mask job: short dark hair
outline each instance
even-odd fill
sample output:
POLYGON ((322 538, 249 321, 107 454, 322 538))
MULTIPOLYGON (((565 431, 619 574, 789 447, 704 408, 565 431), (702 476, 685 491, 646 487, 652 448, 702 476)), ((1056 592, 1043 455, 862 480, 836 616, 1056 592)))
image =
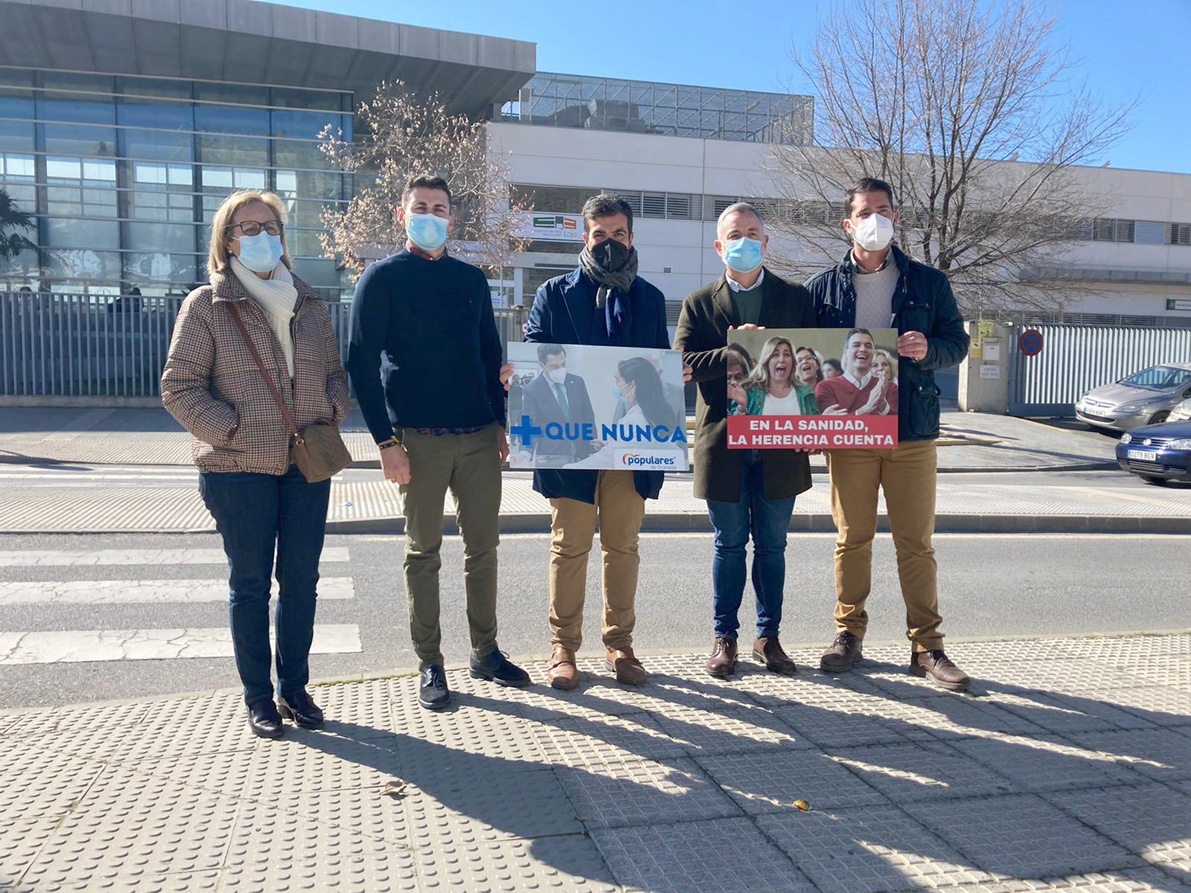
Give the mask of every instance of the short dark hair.
MULTIPOLYGON (((864 334, 869 336, 870 340, 874 340, 872 334, 868 329, 862 328, 853 328, 846 335, 844 343, 844 348, 846 349, 851 337, 856 334, 864 334)), ((867 191, 875 191, 873 190, 864 190, 867 191)))
POLYGON ((590 228, 589 223, 595 219, 622 214, 627 218, 628 230, 631 234, 633 230, 633 213, 632 208, 627 201, 617 195, 601 194, 590 198, 585 203, 582 209, 585 234, 590 228))
POLYGON ((852 203, 855 195, 872 192, 884 192, 888 197, 890 206, 894 207, 894 196, 892 187, 886 182, 877 178, 865 177, 856 181, 852 187, 847 191, 844 202, 844 217, 850 217, 852 212, 852 203))
POLYGON ((538 346, 537 351, 538 361, 545 366, 548 356, 560 354, 565 358, 566 354, 565 348, 560 344, 554 344, 542 344, 538 346))
POLYGON ((401 203, 403 208, 415 188, 423 188, 443 191, 448 196, 448 207, 451 203, 451 195, 449 186, 446 180, 440 176, 425 174, 410 177, 401 195, 401 203))

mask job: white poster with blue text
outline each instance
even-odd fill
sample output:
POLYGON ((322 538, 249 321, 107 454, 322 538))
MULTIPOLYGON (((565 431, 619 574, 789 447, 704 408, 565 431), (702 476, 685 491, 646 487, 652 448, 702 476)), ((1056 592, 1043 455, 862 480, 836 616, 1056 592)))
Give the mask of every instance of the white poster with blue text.
POLYGON ((687 471, 689 467, 681 352, 640 348, 509 342, 508 361, 514 366, 508 404, 510 463, 512 468, 593 469, 687 471))

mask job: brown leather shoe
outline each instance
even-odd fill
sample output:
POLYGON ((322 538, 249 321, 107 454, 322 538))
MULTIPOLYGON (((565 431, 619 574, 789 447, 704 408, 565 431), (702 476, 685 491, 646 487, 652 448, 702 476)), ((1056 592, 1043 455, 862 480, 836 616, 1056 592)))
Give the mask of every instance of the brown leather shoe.
POLYGON ((609 670, 613 671, 618 682, 631 685, 642 685, 646 683, 648 677, 644 668, 640 662, 635 656, 631 648, 607 649, 607 666, 609 670))
POLYGON ((943 688, 954 691, 967 691, 970 686, 970 678, 947 657, 942 649, 923 652, 912 652, 909 670, 912 675, 930 678, 933 683, 943 688))
POLYGON ((756 640, 753 647, 753 656, 756 661, 764 664, 767 669, 773 672, 791 675, 796 674, 796 666, 793 660, 788 657, 782 648, 777 636, 761 637, 756 640))
POLYGON ((547 674, 547 680, 552 688, 563 690, 571 690, 577 687, 579 683, 575 652, 559 644, 555 644, 553 648, 547 674))
POLYGON ((706 663, 706 672, 711 676, 719 678, 728 677, 735 672, 737 656, 737 641, 731 638, 723 637, 716 637, 712 652, 706 663))
POLYGON ((837 673, 850 671, 855 663, 861 660, 862 656, 861 640, 853 634, 845 630, 838 633, 831 647, 821 656, 820 669, 826 672, 837 673))

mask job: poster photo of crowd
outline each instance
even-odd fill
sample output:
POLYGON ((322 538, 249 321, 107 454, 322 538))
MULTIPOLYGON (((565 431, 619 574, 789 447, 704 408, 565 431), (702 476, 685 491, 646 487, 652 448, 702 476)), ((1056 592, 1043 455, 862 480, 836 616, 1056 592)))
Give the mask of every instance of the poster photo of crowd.
POLYGON ((807 449, 890 448, 897 446, 898 386, 897 333, 895 329, 815 329, 754 329, 729 331, 726 345, 729 448, 746 449, 807 449))

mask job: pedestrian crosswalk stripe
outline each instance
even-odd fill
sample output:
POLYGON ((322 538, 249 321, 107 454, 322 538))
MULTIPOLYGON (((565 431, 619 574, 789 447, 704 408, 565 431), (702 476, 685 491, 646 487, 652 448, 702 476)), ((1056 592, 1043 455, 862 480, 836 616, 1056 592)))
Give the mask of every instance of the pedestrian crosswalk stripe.
MULTIPOLYGON (((38 664, 231 657, 233 653, 229 628, 216 628, 0 632, 0 665, 29 665, 38 664)), ((311 654, 359 653, 363 651, 358 626, 354 624, 333 625, 315 624, 311 654)))
MULTIPOLYGON (((61 550, 53 551, 19 550, 0 551, 0 567, 79 566, 210 564, 226 565, 226 554, 220 549, 113 549, 109 550, 74 551, 61 550)), ((329 547, 322 550, 320 564, 347 562, 349 558, 348 547, 329 547)))
MULTIPOLYGON (((0 606, 36 604, 55 605, 101 605, 226 602, 229 594, 227 581, 181 579, 176 580, 89 580, 22 582, 0 582, 0 606)), ((355 597, 352 577, 323 577, 318 584, 319 600, 347 600, 355 597)))

